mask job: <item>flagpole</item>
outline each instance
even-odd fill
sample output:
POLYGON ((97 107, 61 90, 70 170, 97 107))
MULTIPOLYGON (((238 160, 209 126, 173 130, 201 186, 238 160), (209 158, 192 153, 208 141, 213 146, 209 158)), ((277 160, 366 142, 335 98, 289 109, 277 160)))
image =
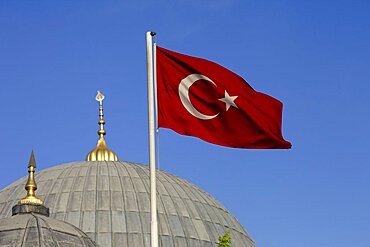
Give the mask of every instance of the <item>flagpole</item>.
POLYGON ((147 59, 147 69, 148 91, 148 120, 149 142, 149 147, 150 169, 150 187, 151 201, 150 199, 151 207, 151 247, 158 247, 158 231, 157 214, 156 191, 156 163, 155 150, 155 130, 154 107, 154 103, 153 72, 153 43, 152 38, 155 34, 155 32, 147 32, 146 35, 147 59))

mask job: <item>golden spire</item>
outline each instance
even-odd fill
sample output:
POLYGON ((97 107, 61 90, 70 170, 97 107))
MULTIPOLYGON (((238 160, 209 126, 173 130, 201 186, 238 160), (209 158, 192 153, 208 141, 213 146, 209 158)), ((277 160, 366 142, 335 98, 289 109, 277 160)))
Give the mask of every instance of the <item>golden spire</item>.
POLYGON ((97 146, 91 152, 90 151, 86 157, 86 161, 118 161, 118 158, 116 154, 106 146, 106 143, 104 137, 106 134, 104 127, 105 122, 103 118, 104 114, 103 113, 103 107, 102 103, 105 97, 99 90, 96 96, 96 99, 99 103, 99 119, 98 124, 100 125, 100 129, 98 131, 99 138, 97 146))
POLYGON ((27 192, 27 196, 21 200, 20 200, 19 204, 27 204, 42 205, 43 203, 44 202, 40 199, 36 197, 35 192, 37 190, 37 186, 34 178, 34 174, 36 166, 36 164, 34 156, 34 151, 32 150, 28 167, 29 177, 28 175, 28 180, 25 186, 25 188, 27 192))

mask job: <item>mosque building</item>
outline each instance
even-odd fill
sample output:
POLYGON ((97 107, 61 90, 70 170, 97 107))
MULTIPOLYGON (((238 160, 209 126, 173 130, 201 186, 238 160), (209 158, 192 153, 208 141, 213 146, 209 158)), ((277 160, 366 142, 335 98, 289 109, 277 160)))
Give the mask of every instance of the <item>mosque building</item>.
MULTIPOLYGON (((99 139, 96 147, 86 156, 86 160, 59 165, 34 173, 36 165, 33 152, 29 164, 29 176, 18 180, 6 187, 0 190, 0 247, 18 246, 23 247, 65 246, 136 247, 150 247, 150 189, 149 166, 119 160, 118 156, 106 145, 102 101, 105 97, 102 95, 96 98, 100 102, 99 109, 99 139)), ((211 196, 186 180, 161 170, 157 170, 157 195, 159 247, 218 247, 218 237, 229 231, 231 235, 231 247, 255 247, 255 243, 244 228, 231 213, 211 196)))

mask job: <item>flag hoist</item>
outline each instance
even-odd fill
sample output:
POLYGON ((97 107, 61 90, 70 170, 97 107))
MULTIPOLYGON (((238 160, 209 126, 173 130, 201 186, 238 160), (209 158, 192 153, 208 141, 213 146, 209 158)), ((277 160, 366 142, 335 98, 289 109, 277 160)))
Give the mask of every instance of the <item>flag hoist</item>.
POLYGON ((157 213, 156 190, 156 158, 155 151, 156 153, 155 142, 155 132, 156 126, 155 126, 154 103, 154 88, 153 57, 153 42, 152 37, 157 33, 153 32, 147 32, 146 35, 147 59, 147 71, 148 93, 148 118, 149 150, 150 172, 150 186, 151 220, 151 247, 158 247, 158 230, 157 213))

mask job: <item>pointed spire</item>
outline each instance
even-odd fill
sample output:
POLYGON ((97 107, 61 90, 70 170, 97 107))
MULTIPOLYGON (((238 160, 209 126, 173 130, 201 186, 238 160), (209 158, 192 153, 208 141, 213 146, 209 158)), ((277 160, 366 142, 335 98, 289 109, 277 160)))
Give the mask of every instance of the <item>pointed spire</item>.
POLYGON ((43 203, 44 202, 40 199, 36 197, 35 192, 37 190, 37 186, 34 178, 34 174, 36 166, 36 163, 34 155, 34 151, 32 149, 32 151, 29 162, 28 168, 28 172, 29 174, 27 182, 25 186, 25 190, 27 191, 27 196, 20 201, 19 203, 22 204, 27 204, 42 205, 43 203))
POLYGON ((102 103, 105 97, 99 90, 98 92, 95 99, 99 102, 99 119, 98 123, 100 127, 98 131, 99 138, 97 146, 91 152, 90 151, 86 157, 86 161, 117 161, 118 159, 117 155, 111 150, 106 146, 106 143, 104 137, 106 134, 106 132, 104 128, 105 122, 103 116, 104 116, 103 111, 103 105, 102 103))

